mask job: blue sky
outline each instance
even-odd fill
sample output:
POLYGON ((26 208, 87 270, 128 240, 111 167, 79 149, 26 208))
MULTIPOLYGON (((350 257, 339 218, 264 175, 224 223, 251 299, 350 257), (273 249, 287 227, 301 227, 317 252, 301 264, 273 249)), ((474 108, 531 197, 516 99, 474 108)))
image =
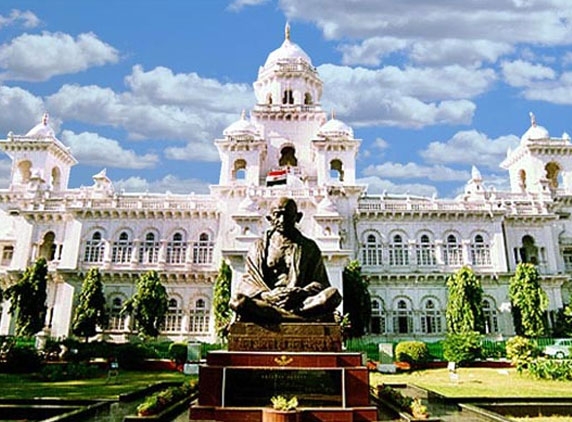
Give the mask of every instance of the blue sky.
MULTIPOLYGON (((209 184, 218 183, 219 161, 213 142, 229 124, 239 119, 242 109, 250 110, 255 102, 252 85, 268 54, 282 44, 286 20, 292 25, 292 40, 306 51, 324 82, 323 108, 353 127, 356 137, 363 139, 358 162, 359 183, 368 183, 370 193, 390 192, 454 198, 465 185, 474 164, 481 171, 486 185, 501 189, 508 188, 508 174, 498 167, 509 147, 514 148, 530 125, 529 112, 556 138, 572 130, 572 2, 566 0, 183 0, 52 1, 2 0, 0 7, 0 132, 23 134, 40 121, 43 111, 48 111, 58 138, 70 147, 80 163, 72 169, 70 187, 93 184, 91 177, 104 168, 118 190, 207 194, 209 184)), ((0 187, 8 187, 10 163, 5 155, 0 158, 0 187)))

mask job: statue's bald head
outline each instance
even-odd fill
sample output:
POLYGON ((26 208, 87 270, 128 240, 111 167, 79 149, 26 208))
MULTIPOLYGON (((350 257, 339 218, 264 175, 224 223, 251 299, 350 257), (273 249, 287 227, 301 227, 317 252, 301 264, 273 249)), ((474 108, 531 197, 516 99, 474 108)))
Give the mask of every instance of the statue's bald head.
POLYGON ((270 208, 270 213, 267 217, 268 220, 277 231, 286 233, 295 228, 295 224, 302 218, 302 213, 298 211, 296 202, 292 198, 280 197, 273 202, 270 208))

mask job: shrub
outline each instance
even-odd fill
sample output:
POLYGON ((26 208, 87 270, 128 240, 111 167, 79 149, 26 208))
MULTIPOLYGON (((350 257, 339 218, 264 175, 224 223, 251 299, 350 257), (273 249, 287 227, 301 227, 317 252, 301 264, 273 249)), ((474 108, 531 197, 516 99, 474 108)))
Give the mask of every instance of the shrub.
POLYGON ((386 385, 382 385, 378 390, 378 396, 379 398, 388 402, 399 408, 401 410, 409 412, 410 411, 413 400, 411 397, 405 396, 402 393, 391 387, 386 385))
POLYGON ((146 398, 144 402, 137 407, 137 412, 139 416, 149 416, 158 414, 175 403, 189 396, 197 387, 197 380, 193 380, 176 387, 170 387, 164 390, 162 390, 146 398))
POLYGON ((536 379, 540 379, 564 381, 572 381, 572 361, 568 360, 564 361, 557 361, 544 358, 539 358, 528 361, 526 370, 528 374, 536 379))
POLYGON ((518 372, 522 372, 532 362, 540 355, 540 350, 535 341, 525 337, 520 336, 516 336, 507 340, 506 345, 506 351, 507 357, 511 360, 512 364, 516 367, 518 372))
POLYGON ((444 353, 444 357, 447 361, 456 363, 460 365, 464 363, 472 362, 482 357, 481 346, 482 336, 476 331, 457 334, 448 334, 443 344, 444 353))
POLYGON ((427 345, 423 342, 419 341, 405 341, 399 343, 395 348, 395 355, 397 361, 406 362, 412 364, 422 363, 427 361, 430 357, 427 345))
POLYGON ((182 364, 186 362, 187 358, 187 343, 171 343, 168 352, 169 358, 178 364, 182 364))
POLYGON ((146 358, 154 358, 156 356, 151 349, 142 344, 125 343, 115 346, 114 353, 121 368, 130 370, 139 369, 143 366, 143 363, 146 358))
POLYGON ((100 370, 95 366, 82 363, 72 363, 65 364, 49 364, 44 366, 39 375, 40 380, 56 382, 58 381, 86 379, 95 377, 100 374, 100 370))
POLYGON ((6 352, 6 364, 5 366, 6 372, 13 373, 30 373, 38 371, 41 366, 41 359, 35 347, 14 345, 6 352))

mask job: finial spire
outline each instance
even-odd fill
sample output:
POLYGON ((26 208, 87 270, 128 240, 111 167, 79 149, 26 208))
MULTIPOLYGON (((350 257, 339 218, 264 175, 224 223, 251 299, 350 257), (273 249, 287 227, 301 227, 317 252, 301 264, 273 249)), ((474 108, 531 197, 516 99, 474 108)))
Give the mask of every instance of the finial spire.
POLYGON ((242 109, 241 116, 241 120, 246 120, 246 113, 245 109, 242 109))
POLYGON ((289 22, 286 22, 285 29, 285 40, 290 40, 290 35, 291 29, 290 31, 290 26, 289 22))
POLYGON ((49 115, 46 111, 43 115, 42 120, 42 124, 45 126, 47 126, 49 121, 49 115))
POLYGON ((335 119, 335 111, 332 107, 331 114, 331 118, 332 120, 335 119))
POLYGON ((531 126, 535 127, 537 125, 536 120, 536 118, 533 112, 529 112, 529 114, 531 122, 531 126))

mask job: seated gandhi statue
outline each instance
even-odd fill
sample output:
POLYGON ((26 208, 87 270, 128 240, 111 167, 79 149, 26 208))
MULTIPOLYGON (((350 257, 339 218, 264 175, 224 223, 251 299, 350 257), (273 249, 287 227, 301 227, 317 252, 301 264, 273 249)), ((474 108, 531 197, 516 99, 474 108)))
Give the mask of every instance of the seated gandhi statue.
POLYGON ((270 212, 267 218, 271 226, 263 238, 256 240, 246 258, 246 270, 231 299, 230 306, 237 314, 237 321, 261 323, 334 321, 334 311, 341 302, 342 298, 338 290, 330 285, 320 250, 315 242, 301 234, 296 225, 302 217, 294 200, 289 198, 279 198, 272 204, 270 212))

